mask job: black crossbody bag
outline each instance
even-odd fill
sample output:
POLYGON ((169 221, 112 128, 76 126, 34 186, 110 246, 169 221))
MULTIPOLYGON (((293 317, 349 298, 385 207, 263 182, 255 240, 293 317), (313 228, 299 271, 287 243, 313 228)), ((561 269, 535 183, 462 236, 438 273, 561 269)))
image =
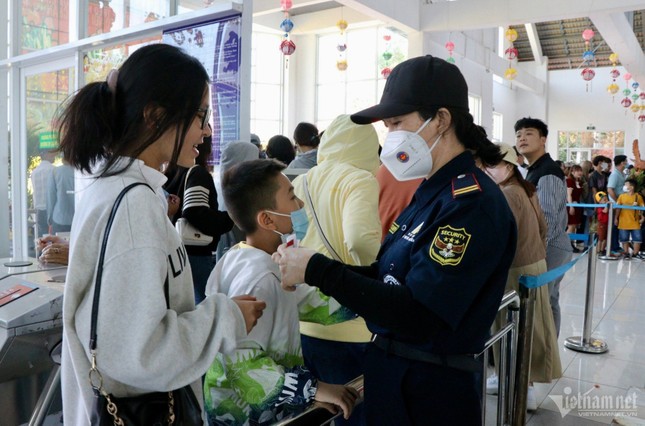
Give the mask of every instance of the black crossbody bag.
MULTIPOLYGON (((133 397, 125 397, 117 398, 103 390, 103 379, 98 369, 96 359, 98 311, 104 258, 109 234, 118 207, 126 193, 131 189, 140 185, 150 186, 141 182, 132 184, 123 189, 116 199, 107 222, 99 257, 91 317, 91 330, 89 347, 91 356, 91 368, 89 372, 89 380, 94 392, 94 398, 91 414, 91 426, 104 426, 113 425, 117 426, 132 425, 140 426, 159 425, 180 425, 192 426, 203 425, 200 406, 190 384, 174 391, 149 393, 133 397)), ((169 281, 166 275, 164 290, 167 308, 169 308, 169 281)))

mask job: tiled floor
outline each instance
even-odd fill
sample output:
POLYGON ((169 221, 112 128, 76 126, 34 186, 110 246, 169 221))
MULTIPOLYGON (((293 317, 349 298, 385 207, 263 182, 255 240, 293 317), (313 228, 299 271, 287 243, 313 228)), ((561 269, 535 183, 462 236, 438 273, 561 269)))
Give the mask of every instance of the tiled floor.
MULTIPOLYGON (((550 384, 535 384, 539 407, 537 411, 527 413, 527 424, 532 426, 587 425, 592 426, 602 424, 638 425, 645 425, 645 261, 637 260, 597 261, 596 270, 592 328, 592 336, 604 340, 610 349, 606 354, 589 354, 572 351, 563 347, 564 338, 582 335, 587 275, 587 260, 585 256, 566 274, 561 284, 560 302, 562 313, 562 322, 559 342, 563 372, 562 378, 550 384), (573 402, 578 395, 586 398, 583 409, 578 409, 573 402), (615 419, 616 412, 625 411, 625 417, 615 419)), ((497 398, 488 396, 487 425, 495 425, 494 406, 497 398)))

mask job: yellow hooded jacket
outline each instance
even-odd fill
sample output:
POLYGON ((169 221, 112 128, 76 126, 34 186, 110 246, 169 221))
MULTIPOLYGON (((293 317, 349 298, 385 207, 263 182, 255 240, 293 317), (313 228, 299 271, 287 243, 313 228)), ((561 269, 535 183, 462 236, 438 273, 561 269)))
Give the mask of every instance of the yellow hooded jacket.
MULTIPOLYGON (((347 264, 365 266, 375 261, 381 242, 381 226, 378 211, 379 189, 375 174, 379 164, 378 149, 379 145, 376 131, 372 125, 357 125, 350 120, 349 115, 341 115, 334 120, 325 131, 318 149, 317 165, 303 175, 298 176, 293 182, 296 195, 305 202, 309 223, 307 233, 301 244, 333 258, 322 241, 305 192, 304 179, 306 179, 310 195, 321 226, 330 244, 343 262, 347 264)), ((300 330, 302 334, 327 340, 347 342, 368 342, 371 336, 362 317, 339 324, 326 326, 307 322, 300 322, 300 330)))

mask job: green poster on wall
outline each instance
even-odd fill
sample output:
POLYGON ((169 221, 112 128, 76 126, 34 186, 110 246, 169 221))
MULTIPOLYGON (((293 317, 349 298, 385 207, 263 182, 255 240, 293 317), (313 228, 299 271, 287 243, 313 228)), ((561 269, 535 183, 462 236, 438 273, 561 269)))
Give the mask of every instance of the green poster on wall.
POLYGON ((48 131, 39 133, 39 150, 50 150, 58 148, 58 141, 59 131, 48 131))

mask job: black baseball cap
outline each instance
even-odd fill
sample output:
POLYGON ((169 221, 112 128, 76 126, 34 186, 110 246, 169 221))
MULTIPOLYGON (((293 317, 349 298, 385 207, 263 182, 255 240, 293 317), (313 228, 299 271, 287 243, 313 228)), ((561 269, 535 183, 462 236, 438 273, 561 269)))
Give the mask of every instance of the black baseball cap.
POLYGON ((368 124, 383 119, 407 114, 422 109, 449 107, 460 108, 468 112, 468 90, 466 82, 458 67, 442 59, 427 55, 406 60, 395 67, 387 79, 382 97, 379 104, 351 115, 351 120, 357 124, 368 124))

